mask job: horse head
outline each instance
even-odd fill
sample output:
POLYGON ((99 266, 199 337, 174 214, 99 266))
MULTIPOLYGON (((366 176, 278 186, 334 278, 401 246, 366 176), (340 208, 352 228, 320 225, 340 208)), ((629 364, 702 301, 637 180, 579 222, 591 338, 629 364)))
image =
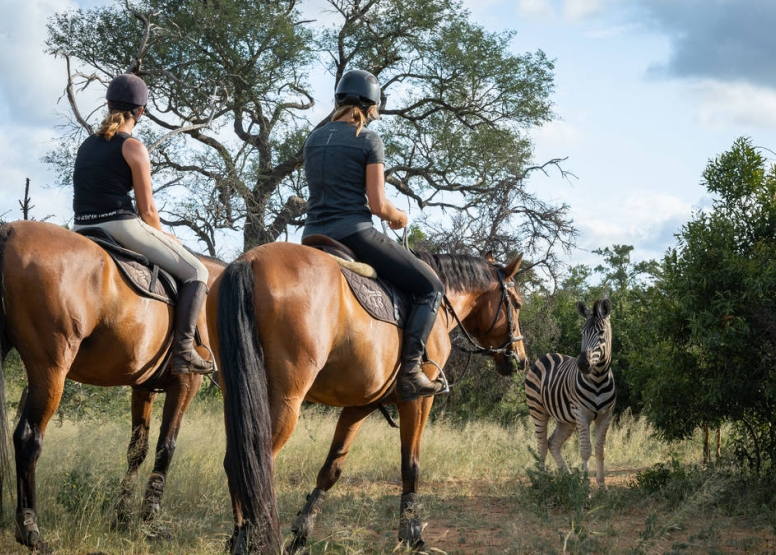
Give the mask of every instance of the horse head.
POLYGON ((472 311, 466 323, 483 346, 487 348, 486 353, 493 357, 497 372, 502 375, 511 375, 519 368, 523 371, 527 366, 527 358, 519 325, 519 315, 523 302, 513 280, 522 260, 522 254, 504 267, 496 264, 490 252, 485 256, 497 278, 493 287, 483 293, 477 301, 478 310, 472 311))

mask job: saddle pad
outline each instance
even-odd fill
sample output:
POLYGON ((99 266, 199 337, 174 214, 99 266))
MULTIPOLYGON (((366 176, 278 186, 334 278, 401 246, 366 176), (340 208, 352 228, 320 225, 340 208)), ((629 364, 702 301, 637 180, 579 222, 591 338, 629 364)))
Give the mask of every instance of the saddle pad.
POLYGON ((177 297, 177 285, 175 279, 168 273, 157 266, 152 264, 143 256, 122 247, 108 240, 88 234, 84 235, 102 247, 114 261, 121 272, 139 294, 143 295, 170 305, 174 305, 177 297))
POLYGON ((119 268, 136 290, 143 295, 167 303, 165 304, 175 305, 177 294, 177 287, 172 286, 175 282, 171 276, 165 276, 166 272, 155 265, 151 268, 145 266, 134 260, 127 259, 123 259, 111 252, 109 252, 119 268))
POLYGON ((341 265, 341 271, 358 301, 369 314, 376 319, 390 323, 402 328, 410 307, 409 298, 392 284, 380 278, 373 278, 365 277, 341 265))

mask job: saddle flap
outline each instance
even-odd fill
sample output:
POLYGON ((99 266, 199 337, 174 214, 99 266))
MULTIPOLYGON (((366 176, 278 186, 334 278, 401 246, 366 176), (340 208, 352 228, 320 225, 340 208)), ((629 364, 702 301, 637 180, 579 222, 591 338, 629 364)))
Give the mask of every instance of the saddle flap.
POLYGON ((156 265, 152 264, 145 256, 122 246, 104 229, 97 227, 86 227, 76 232, 90 239, 103 248, 114 261, 121 272, 137 292, 143 295, 174 306, 177 296, 177 283, 174 277, 156 265))

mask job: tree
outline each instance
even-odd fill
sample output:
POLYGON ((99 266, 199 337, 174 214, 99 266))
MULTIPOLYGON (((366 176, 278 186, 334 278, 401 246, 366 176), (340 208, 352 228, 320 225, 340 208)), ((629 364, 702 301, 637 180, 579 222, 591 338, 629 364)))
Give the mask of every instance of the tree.
POLYGON ((562 170, 559 159, 533 164, 528 130, 552 119, 553 63, 540 51, 518 55, 510 53, 514 32, 492 33, 471 22, 458 0, 326 0, 327 12, 317 13, 295 0, 141 0, 137 3, 59 13, 49 21, 47 51, 66 60, 68 80, 65 93, 73 116, 62 148, 49 154, 48 160, 59 169, 59 183, 68 185, 75 147, 102 114, 98 107, 87 113, 80 108, 116 74, 129 70, 145 78, 152 93, 147 117, 154 124, 140 127, 152 154, 156 194, 165 200, 161 210, 165 225, 189 227, 214 255, 220 230, 240 230, 245 249, 285 236, 304 221, 306 202, 302 145, 311 130, 327 121, 331 106, 316 110, 313 81, 326 81, 330 89, 347 69, 364 68, 377 75, 383 87, 382 120, 376 124, 386 143, 386 181, 395 193, 420 208, 435 211, 426 223, 435 236, 460 239, 470 251, 494 247, 499 253, 519 247, 551 266, 556 249, 570 248, 576 233, 568 218, 568 206, 549 206, 526 190, 525 181, 533 171, 562 170))
POLYGON ((654 318, 653 353, 635 377, 642 388, 646 411, 661 433, 669 439, 688 437, 698 426, 706 423, 715 426, 728 421, 734 425, 738 456, 757 470, 772 469, 776 452, 776 310, 776 171, 746 138, 736 140, 731 150, 710 161, 703 174, 703 183, 715 199, 711 211, 698 211, 677 235, 677 246, 669 250, 663 261, 663 274, 656 283, 658 293, 650 315, 654 318))

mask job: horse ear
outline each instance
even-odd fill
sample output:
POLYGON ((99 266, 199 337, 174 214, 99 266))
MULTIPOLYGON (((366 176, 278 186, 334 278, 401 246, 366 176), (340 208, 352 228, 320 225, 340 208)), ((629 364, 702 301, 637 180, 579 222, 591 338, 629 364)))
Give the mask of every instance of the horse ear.
POLYGON ((488 251, 484 256, 485 259, 491 264, 495 264, 495 260, 493 256, 492 251, 488 251))
POLYGON ((586 305, 583 301, 577 301, 576 305, 579 315, 586 319, 590 317, 592 313, 592 312, 586 305))
POLYGON ((523 254, 521 253, 518 257, 509 264, 505 269, 505 279, 510 280, 514 277, 518 270, 522 260, 523 254))

